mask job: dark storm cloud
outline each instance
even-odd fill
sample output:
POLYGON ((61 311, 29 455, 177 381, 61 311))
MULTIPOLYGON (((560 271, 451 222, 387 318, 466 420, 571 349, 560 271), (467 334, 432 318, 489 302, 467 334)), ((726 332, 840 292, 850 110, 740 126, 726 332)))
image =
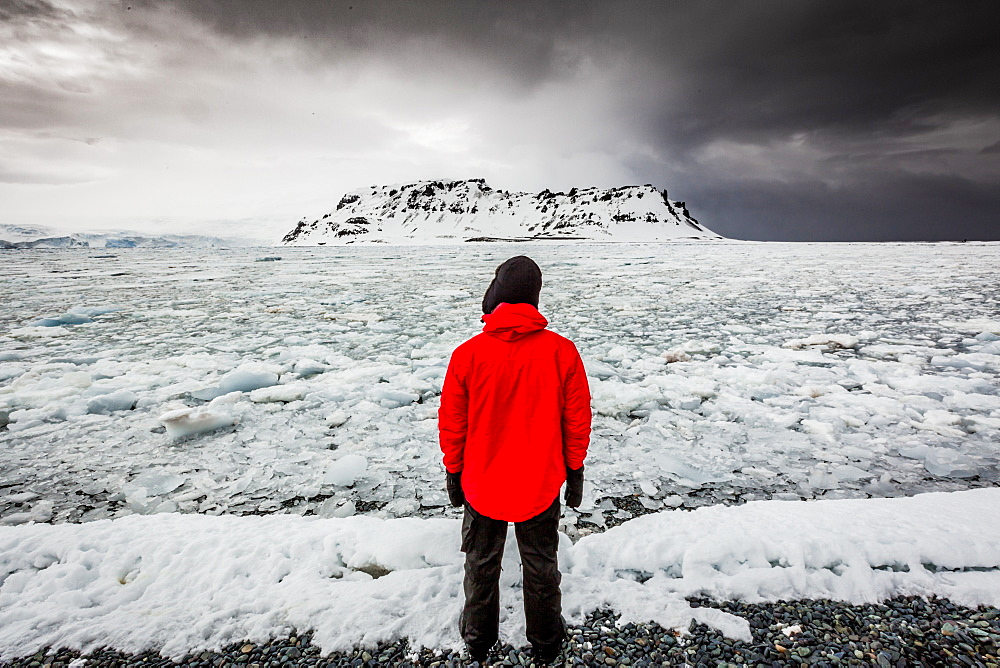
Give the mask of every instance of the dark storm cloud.
POLYGON ((1000 211, 1000 191, 993 184, 979 184, 957 177, 912 175, 884 177, 873 173, 864 185, 836 192, 819 182, 802 182, 789 186, 771 182, 719 183, 694 184, 684 191, 697 205, 692 207, 701 220, 714 222, 714 230, 724 235, 759 240, 817 241, 920 241, 998 239, 1000 232, 996 211, 1000 211))
POLYGON ((610 2, 606 0, 561 2, 358 2, 187 0, 181 3, 188 12, 222 33, 245 39, 266 36, 316 40, 308 46, 320 57, 332 51, 358 50, 382 54, 402 53, 412 39, 423 38, 458 58, 466 57, 515 79, 532 83, 563 74, 567 66, 589 57, 600 61, 624 59, 635 64, 634 79, 627 84, 640 89, 656 83, 671 102, 657 119, 663 124, 680 126, 671 136, 757 135, 760 131, 826 128, 832 131, 868 130, 874 121, 890 132, 921 131, 934 112, 995 114, 1000 100, 1000 50, 994 49, 1000 2, 804 2, 797 0, 762 2, 610 2))
POLYGON ((883 238, 901 233, 903 238, 954 237, 954 229, 923 212, 965 207, 962 236, 995 236, 995 199, 985 195, 998 182, 994 140, 973 148, 923 142, 964 119, 997 119, 1000 108, 1000 50, 995 48, 995 26, 1000 24, 1000 2, 891 2, 551 2, 541 3, 395 2, 252 2, 189 0, 185 10, 221 33, 241 40, 268 36, 310 42, 318 59, 352 51, 404 60, 414 39, 520 86, 540 86, 551 80, 579 76, 585 63, 617 68, 618 86, 608 93, 626 98, 620 117, 636 130, 635 141, 646 142, 673 167, 636 173, 640 181, 668 175, 699 208, 725 219, 708 223, 737 236, 795 238, 883 238), (729 147, 768 146, 798 134, 817 151, 809 176, 796 178, 780 153, 759 156, 767 171, 785 171, 784 181, 747 179, 694 161, 713 146, 716 159, 729 147), (963 152, 985 156, 981 171, 968 161, 956 175, 922 174, 922 162, 932 165, 943 155, 963 152), (840 191, 822 183, 824 173, 842 181, 840 191), (866 188, 876 167, 877 193, 866 188))
POLYGON ((458 1, 386 2, 289 0, 285 2, 224 0, 183 0, 181 4, 187 12, 223 34, 244 39, 255 39, 266 36, 310 41, 307 48, 322 58, 332 53, 363 52, 389 58, 404 56, 415 40, 423 40, 449 54, 454 63, 463 58, 472 58, 515 80, 540 81, 565 65, 558 43, 567 39, 586 39, 595 26, 592 3, 540 2, 466 2, 458 1))
POLYGON ((57 7, 51 3, 44 0, 6 0, 0 6, 0 21, 15 21, 27 18, 32 19, 67 19, 72 18, 72 13, 64 8, 57 7))

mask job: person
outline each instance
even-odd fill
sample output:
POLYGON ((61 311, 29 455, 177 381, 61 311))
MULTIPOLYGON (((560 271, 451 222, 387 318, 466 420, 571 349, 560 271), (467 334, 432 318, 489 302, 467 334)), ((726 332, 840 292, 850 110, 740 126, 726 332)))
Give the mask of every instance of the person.
POLYGON ((582 501, 584 464, 591 432, 590 390, 581 357, 572 341, 546 329, 548 322, 537 310, 543 275, 535 262, 526 256, 514 256, 500 265, 482 300, 484 331, 459 346, 451 356, 443 385, 439 415, 439 436, 451 505, 464 507, 461 550, 465 553, 464 604, 459 629, 472 660, 482 662, 498 639, 499 611, 499 578, 508 522, 513 522, 522 566, 526 634, 537 660, 546 664, 557 658, 567 631, 561 612, 560 574, 557 559, 560 487, 566 482, 565 503, 576 508, 582 501))

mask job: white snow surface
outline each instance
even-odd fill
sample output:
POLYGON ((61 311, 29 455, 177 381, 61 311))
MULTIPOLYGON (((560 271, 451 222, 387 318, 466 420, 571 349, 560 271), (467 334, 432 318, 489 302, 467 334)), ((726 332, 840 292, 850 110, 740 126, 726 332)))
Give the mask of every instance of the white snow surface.
POLYGON ((996 485, 1000 476, 1000 336, 992 332, 1000 310, 1000 245, 713 243, 635 245, 522 243, 440 247, 287 248, 280 261, 256 262, 260 251, 8 250, 0 271, 0 473, 0 523, 84 521, 164 511, 215 514, 357 512, 385 518, 457 516, 446 504, 435 421, 441 386, 450 351, 480 330, 480 300, 497 264, 514 254, 529 253, 545 272, 540 306, 552 329, 571 338, 581 351, 590 379, 595 417, 583 512, 565 527, 572 537, 631 516, 607 499, 636 497, 646 510, 768 499, 891 497, 996 485), (183 485, 144 496, 126 491, 137 477, 150 471, 182 478, 183 485), (367 467, 347 486, 325 481, 326 473, 344 455, 363 456, 367 467))
MULTIPOLYGON (((326 519, 289 516, 247 517, 163 514, 84 523, 0 528, 0 659, 24 656, 48 646, 87 649, 106 646, 128 651, 154 649, 174 658, 198 649, 216 649, 239 640, 261 641, 296 631, 314 630, 313 642, 326 652, 407 637, 412 647, 460 648, 457 628, 463 595, 459 520, 406 518, 386 520, 369 517, 326 519)), ((683 631, 694 618, 738 639, 751 640, 748 621, 720 610, 690 607, 684 596, 703 595, 754 602, 818 597, 866 604, 901 595, 942 596, 968 606, 1000 604, 1000 489, 984 489, 892 499, 812 501, 759 501, 736 507, 716 506, 689 511, 660 511, 571 543, 564 535, 560 548, 564 613, 572 623, 599 607, 620 612, 619 624, 652 621, 683 631)), ((519 560, 511 530, 501 580, 501 637, 517 646, 525 644, 519 560)))
POLYGON ((303 218, 280 242, 285 245, 338 245, 376 243, 409 244, 441 244, 471 241, 539 239, 556 240, 578 239, 626 242, 656 242, 683 239, 723 239, 690 216, 684 202, 675 201, 651 185, 601 189, 592 187, 557 193, 546 190, 536 194, 494 190, 480 178, 461 181, 426 181, 400 185, 378 185, 360 189, 344 196, 334 210, 313 221, 303 218))

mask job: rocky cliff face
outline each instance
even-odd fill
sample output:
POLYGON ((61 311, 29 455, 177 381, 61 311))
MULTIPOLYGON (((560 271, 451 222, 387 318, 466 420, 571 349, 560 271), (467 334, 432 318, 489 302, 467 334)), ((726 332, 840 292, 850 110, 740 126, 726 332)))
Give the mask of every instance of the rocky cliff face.
POLYGON ((343 197, 334 210, 313 221, 302 219, 280 242, 285 245, 341 245, 351 243, 445 243, 471 241, 538 240, 662 241, 684 239, 722 239, 719 235, 702 226, 688 212, 684 203, 669 199, 666 191, 659 191, 650 185, 606 189, 590 188, 554 193, 548 190, 535 194, 494 190, 480 178, 463 181, 428 181, 396 186, 375 186, 358 190, 343 197))

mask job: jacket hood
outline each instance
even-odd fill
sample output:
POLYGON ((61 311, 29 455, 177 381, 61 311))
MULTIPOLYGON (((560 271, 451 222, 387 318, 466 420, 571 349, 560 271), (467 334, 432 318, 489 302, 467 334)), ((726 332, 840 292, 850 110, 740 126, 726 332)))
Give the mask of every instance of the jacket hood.
POLYGON ((485 324, 483 332, 495 337, 505 340, 510 341, 546 328, 548 323, 547 319, 539 313, 537 309, 530 304, 520 303, 513 304, 507 303, 501 303, 489 314, 483 315, 481 319, 485 324))
POLYGON ((530 304, 537 309, 542 281, 541 270, 533 260, 526 256, 517 256, 509 259, 497 267, 495 276, 488 287, 483 299, 482 308, 484 314, 491 313, 501 303, 515 304, 520 303, 530 304))

